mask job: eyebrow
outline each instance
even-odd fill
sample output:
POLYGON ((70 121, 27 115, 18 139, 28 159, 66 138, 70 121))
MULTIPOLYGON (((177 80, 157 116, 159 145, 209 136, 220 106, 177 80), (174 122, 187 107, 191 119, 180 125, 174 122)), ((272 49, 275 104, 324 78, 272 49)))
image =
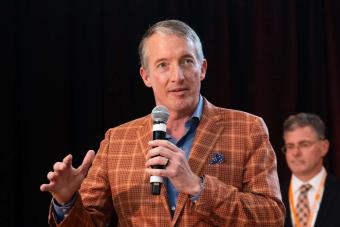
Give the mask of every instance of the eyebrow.
MULTIPOLYGON (((302 140, 298 142, 298 144, 306 142, 313 142, 315 141, 307 140, 302 140)), ((286 143, 286 145, 292 145, 290 144, 294 145, 294 143, 286 143)))
POLYGON ((187 58, 191 58, 196 60, 195 55, 187 54, 184 55, 180 58, 182 59, 187 58))
POLYGON ((180 58, 184 58, 189 57, 194 58, 195 56, 191 54, 185 54, 180 58))
POLYGON ((161 59, 157 59, 154 63, 154 65, 156 65, 160 62, 167 61, 167 58, 159 58, 161 59))
MULTIPOLYGON (((184 54, 184 55, 180 57, 180 60, 187 58, 195 59, 196 61, 195 55, 189 54, 184 54)), ((157 64, 164 61, 168 61, 168 58, 159 58, 161 59, 157 59, 154 63, 153 65, 157 66, 157 64)))

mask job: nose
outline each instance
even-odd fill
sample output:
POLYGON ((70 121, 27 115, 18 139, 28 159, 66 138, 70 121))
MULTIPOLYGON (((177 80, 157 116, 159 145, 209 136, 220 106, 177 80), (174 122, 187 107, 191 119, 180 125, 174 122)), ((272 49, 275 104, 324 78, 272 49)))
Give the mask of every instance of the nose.
POLYGON ((293 154, 291 155, 297 156, 301 154, 301 150, 300 146, 293 146, 295 147, 290 149, 292 150, 290 152, 293 154))
POLYGON ((184 74, 183 70, 180 65, 176 65, 172 68, 171 73, 171 81, 174 82, 182 81, 184 78, 184 74))

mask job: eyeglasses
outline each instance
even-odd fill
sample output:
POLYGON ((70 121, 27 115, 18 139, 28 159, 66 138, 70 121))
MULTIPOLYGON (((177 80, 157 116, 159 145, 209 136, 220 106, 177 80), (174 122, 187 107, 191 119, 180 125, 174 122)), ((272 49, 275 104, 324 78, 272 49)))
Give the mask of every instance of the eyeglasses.
POLYGON ((281 148, 281 151, 285 154, 294 150, 297 149, 303 152, 308 150, 314 145, 322 139, 317 139, 319 140, 311 141, 302 141, 297 144, 298 145, 293 144, 289 144, 285 145, 281 148))

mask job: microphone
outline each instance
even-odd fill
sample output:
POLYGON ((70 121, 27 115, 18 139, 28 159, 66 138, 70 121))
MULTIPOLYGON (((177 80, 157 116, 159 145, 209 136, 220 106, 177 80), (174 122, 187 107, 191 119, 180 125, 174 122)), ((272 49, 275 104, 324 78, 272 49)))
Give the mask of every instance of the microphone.
MULTIPOLYGON (((151 114, 153 125, 152 132, 153 130, 153 140, 165 140, 166 138, 166 124, 169 117, 169 113, 167 108, 165 106, 159 105, 155 107, 154 107, 151 114)), ((163 178, 159 176, 152 176, 150 177, 151 189, 151 193, 154 195, 159 195, 161 190, 161 185, 163 182, 163 178)), ((153 168, 158 169, 162 169, 165 167, 162 165, 154 165, 150 167, 153 168)))

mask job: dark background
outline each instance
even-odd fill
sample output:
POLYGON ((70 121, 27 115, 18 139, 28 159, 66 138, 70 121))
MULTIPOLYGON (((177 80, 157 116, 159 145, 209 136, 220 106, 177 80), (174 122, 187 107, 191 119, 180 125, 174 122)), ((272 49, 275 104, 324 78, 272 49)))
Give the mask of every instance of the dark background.
POLYGON ((195 29, 202 41, 208 64, 207 77, 202 86, 202 94, 216 105, 250 112, 263 117, 269 129, 272 144, 277 154, 280 181, 289 180, 289 172, 280 149, 282 145, 282 122, 289 115, 300 111, 316 113, 323 118, 328 128, 327 134, 332 144, 326 162, 327 171, 340 177, 340 90, 340 37, 339 26, 340 0, 253 0, 227 0, 223 1, 189 0, 154 1, 150 0, 7 0, 0 3, 4 6, 1 33, 2 65, 1 69, 3 101, 1 110, 5 136, 2 142, 1 175, 1 226, 46 226, 50 195, 39 191, 40 184, 47 182, 46 175, 52 168, 53 164, 69 153, 73 153, 77 166, 88 149, 97 149, 106 129, 152 112, 154 102, 151 90, 146 88, 139 76, 138 43, 143 33, 151 24, 163 19, 181 19, 195 29))

